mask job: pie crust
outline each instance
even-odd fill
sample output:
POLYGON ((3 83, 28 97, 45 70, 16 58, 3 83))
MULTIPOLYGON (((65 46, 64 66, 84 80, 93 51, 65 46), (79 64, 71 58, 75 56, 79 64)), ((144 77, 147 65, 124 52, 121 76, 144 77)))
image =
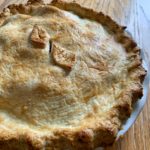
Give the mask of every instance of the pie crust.
POLYGON ((78 4, 73 2, 72 3, 55 0, 49 4, 45 4, 39 0, 29 0, 27 4, 23 5, 11 5, 4 9, 0 16, 0 67, 1 71, 0 76, 0 91, 1 95, 0 100, 0 149, 3 150, 67 150, 93 150, 98 147, 111 145, 115 141, 117 134, 123 123, 130 115, 132 111, 133 105, 142 95, 142 85, 146 72, 142 66, 142 61, 140 57, 140 50, 137 45, 125 32, 125 27, 120 26, 109 17, 101 12, 96 12, 92 9, 84 8, 78 4))

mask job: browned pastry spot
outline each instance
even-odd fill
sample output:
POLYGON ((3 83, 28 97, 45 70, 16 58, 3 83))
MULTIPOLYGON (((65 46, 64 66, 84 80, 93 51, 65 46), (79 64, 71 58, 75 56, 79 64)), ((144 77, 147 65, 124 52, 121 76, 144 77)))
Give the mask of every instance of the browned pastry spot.
POLYGON ((28 3, 28 4, 32 4, 41 3, 45 2, 42 0, 29 0, 28 3))
POLYGON ((47 42, 49 38, 49 36, 45 29, 44 29, 41 27, 37 25, 34 25, 31 35, 31 39, 32 43, 35 47, 41 48, 45 48, 47 42))
POLYGON ((94 134, 92 130, 90 129, 84 129, 84 130, 79 132, 78 135, 78 139, 79 141, 84 143, 89 142, 91 142, 93 140, 94 136, 94 134))
POLYGON ((75 63, 75 54, 69 51, 57 46, 54 44, 52 46, 52 56, 56 64, 62 67, 70 70, 73 66, 75 63))

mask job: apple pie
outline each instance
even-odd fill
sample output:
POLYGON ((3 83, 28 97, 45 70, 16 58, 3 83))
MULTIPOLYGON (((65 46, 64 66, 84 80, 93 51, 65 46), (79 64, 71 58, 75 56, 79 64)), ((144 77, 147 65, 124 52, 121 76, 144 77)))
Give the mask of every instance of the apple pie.
POLYGON ((124 122, 130 115, 132 111, 134 103, 142 96, 142 83, 146 73, 145 69, 142 66, 142 62, 140 54, 140 50, 137 45, 125 32, 125 27, 119 25, 108 16, 100 12, 96 12, 91 9, 85 8, 74 2, 66 2, 59 0, 54 0, 49 4, 45 4, 40 0, 29 0, 27 4, 11 5, 4 9, 0 16, 0 112, 0 150, 93 150, 98 147, 111 145, 115 140, 118 132, 121 128, 124 122))

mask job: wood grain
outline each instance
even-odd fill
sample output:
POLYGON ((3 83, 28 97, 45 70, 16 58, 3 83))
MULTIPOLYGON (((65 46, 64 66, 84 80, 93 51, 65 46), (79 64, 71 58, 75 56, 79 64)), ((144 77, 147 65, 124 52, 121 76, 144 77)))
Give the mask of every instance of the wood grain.
MULTIPOLYGON (((97 11, 103 11, 104 13, 109 15, 115 20, 119 23, 127 26, 133 37, 142 49, 150 64, 150 14, 146 10, 150 9, 148 6, 150 3, 148 0, 76 0, 77 3, 79 3, 84 6, 90 8, 92 8, 97 11)), ((136 122, 135 123, 124 136, 124 137, 120 139, 112 146, 104 149, 107 150, 150 150, 150 94, 149 94, 147 102, 143 110, 140 114, 136 122)), ((0 0, 0 10, 1 10, 8 5, 12 3, 24 3, 27 1, 25 0, 0 0)), ((45 2, 50 2, 50 0, 45 0, 45 2)), ((71 0, 65 0, 68 1, 73 1, 71 0)))

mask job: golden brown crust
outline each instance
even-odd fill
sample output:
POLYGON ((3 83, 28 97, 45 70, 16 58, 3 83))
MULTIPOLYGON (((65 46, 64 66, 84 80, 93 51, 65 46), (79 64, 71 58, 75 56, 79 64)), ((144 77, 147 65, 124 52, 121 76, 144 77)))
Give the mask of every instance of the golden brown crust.
MULTIPOLYGON (((126 50, 127 54, 132 61, 132 63, 128 66, 128 70, 129 76, 131 76, 134 81, 135 79, 135 84, 130 88, 125 91, 119 96, 122 100, 112 111, 108 120, 102 123, 98 121, 95 123, 89 122, 88 127, 83 127, 75 131, 69 131, 62 130, 54 132, 53 136, 49 136, 37 137, 37 135, 28 132, 27 134, 16 133, 12 134, 7 131, 1 130, 0 133, 0 146, 1 150, 25 150, 36 149, 42 150, 44 146, 45 150, 59 150, 64 149, 77 150, 81 149, 92 150, 97 147, 100 146, 110 145, 115 141, 117 133, 120 128, 122 123, 131 113, 132 109, 132 105, 136 100, 142 96, 142 82, 146 73, 146 71, 142 68, 141 64, 142 64, 139 54, 140 50, 135 42, 129 37, 125 35, 124 31, 124 27, 119 26, 118 24, 113 21, 110 17, 105 15, 101 12, 98 13, 90 9, 84 8, 78 4, 74 3, 68 3, 58 0, 54 0, 51 5, 53 5, 57 7, 68 11, 72 11, 82 17, 91 19, 97 21, 110 30, 115 37, 117 41, 123 45, 126 50)), ((3 22, 6 16, 17 13, 30 13, 31 10, 34 9, 34 1, 30 0, 27 5, 13 5, 9 6, 10 12, 2 12, 0 22, 3 22)), ((40 5, 41 1, 39 1, 40 3, 36 3, 36 5, 40 5)))
POLYGON ((54 44, 52 42, 52 46, 51 50, 52 56, 56 64, 62 66, 62 67, 70 70, 73 66, 75 62, 75 54, 74 54, 71 52, 60 48, 54 44))
POLYGON ((45 48, 46 46, 47 41, 49 40, 49 36, 47 32, 46 33, 45 29, 42 29, 44 28, 37 26, 39 25, 34 25, 31 35, 31 40, 32 44, 36 47, 45 48))

